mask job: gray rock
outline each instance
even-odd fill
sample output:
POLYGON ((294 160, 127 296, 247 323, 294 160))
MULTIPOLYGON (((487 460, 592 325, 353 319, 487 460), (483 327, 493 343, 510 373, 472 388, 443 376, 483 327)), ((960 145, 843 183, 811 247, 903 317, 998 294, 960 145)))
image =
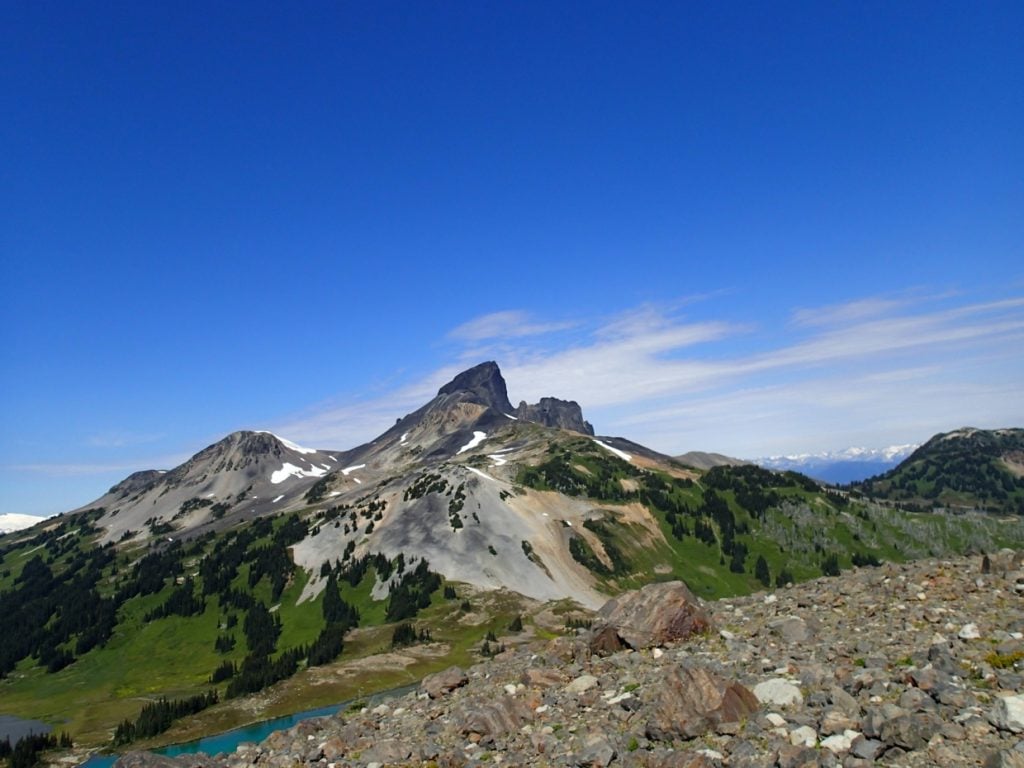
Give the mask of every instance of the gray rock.
POLYGON ((616 752, 607 738, 599 735, 590 735, 584 741, 583 748, 575 759, 575 765, 586 768, 605 768, 616 758, 616 752))
POLYGON ((752 692, 760 703, 783 707, 802 704, 803 696, 798 687, 789 681, 782 678, 774 678, 757 684, 752 692))
POLYGON ((885 744, 881 741, 874 739, 870 739, 861 734, 851 742, 850 753, 855 757, 867 760, 874 760, 881 755, 885 748, 885 744))
POLYGON ((1002 696, 997 698, 994 706, 989 715, 989 721, 1000 730, 1016 733, 1024 732, 1024 696, 1002 696))
POLYGON ((931 713, 908 713, 886 721, 882 726, 879 735, 881 740, 887 744, 900 747, 909 750, 915 750, 924 748, 932 737, 941 729, 942 721, 935 715, 931 713))
POLYGON ((572 694, 579 694, 589 690, 595 687, 599 684, 599 680, 592 675, 587 674, 577 677, 564 687, 565 692, 572 694))

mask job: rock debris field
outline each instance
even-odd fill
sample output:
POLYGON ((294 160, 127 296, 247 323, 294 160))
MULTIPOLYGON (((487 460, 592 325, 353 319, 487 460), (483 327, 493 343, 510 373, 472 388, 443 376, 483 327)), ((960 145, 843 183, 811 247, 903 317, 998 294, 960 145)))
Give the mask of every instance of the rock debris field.
POLYGON ((138 752, 121 757, 116 768, 239 768, 256 765, 271 768, 374 766, 648 766, 661 768, 865 766, 1024 766, 1024 554, 1004 551, 999 554, 864 568, 767 593, 700 604, 680 582, 653 585, 610 602, 598 614, 590 631, 504 652, 464 671, 456 667, 426 678, 418 690, 374 707, 306 721, 227 755, 168 758, 138 752))

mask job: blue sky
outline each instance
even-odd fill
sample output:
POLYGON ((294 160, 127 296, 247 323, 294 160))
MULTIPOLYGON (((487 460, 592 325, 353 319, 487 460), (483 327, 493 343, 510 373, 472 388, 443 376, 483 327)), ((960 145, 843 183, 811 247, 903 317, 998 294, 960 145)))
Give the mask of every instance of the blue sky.
POLYGON ((435 4, 263 3, 91 4, 11 2, 0 6, 0 377, 0 512, 51 514, 90 501, 134 468, 169 467, 236 428, 269 428, 318 447, 345 448, 371 437, 426 400, 455 371, 484 359, 499 360, 514 401, 552 395, 579 400, 600 433, 625 435, 663 451, 710 450, 749 456, 914 442, 955 426, 1024 426, 1024 47, 1021 3, 435 4))

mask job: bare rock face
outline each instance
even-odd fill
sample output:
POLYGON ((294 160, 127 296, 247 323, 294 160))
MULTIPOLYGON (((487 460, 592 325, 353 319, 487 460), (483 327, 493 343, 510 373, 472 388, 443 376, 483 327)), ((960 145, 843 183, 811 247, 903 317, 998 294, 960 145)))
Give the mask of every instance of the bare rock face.
POLYGON ((514 415, 518 418, 551 427, 571 430, 593 436, 595 433, 592 425, 584 419, 580 405, 574 401, 567 401, 552 397, 543 397, 537 404, 528 404, 523 400, 515 410, 514 415))
POLYGON ((445 670, 428 676, 422 680, 421 689, 428 694, 431 699, 436 699, 468 683, 468 676, 459 666, 452 666, 445 670))
POLYGON ((759 702, 746 687, 703 668, 676 667, 667 671, 661 686, 657 689, 653 716, 645 728, 648 738, 660 741, 696 738, 725 723, 737 723, 759 709, 759 702))
POLYGON ((641 590, 629 593, 606 603, 599 612, 600 622, 594 629, 594 637, 602 636, 610 626, 625 644, 634 649, 648 648, 686 639, 692 635, 708 631, 711 627, 711 618, 699 600, 681 580, 644 586, 641 590))
POLYGON ((506 384, 496 363, 490 360, 460 373, 451 381, 439 389, 438 397, 446 395, 457 395, 468 401, 493 408, 506 414, 513 410, 508 398, 506 384))

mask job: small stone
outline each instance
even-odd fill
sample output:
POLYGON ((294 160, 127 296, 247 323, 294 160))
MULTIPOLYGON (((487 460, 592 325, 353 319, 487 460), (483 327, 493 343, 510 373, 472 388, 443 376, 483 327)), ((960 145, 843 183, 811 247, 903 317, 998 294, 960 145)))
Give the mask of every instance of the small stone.
POLYGON ((802 726, 793 730, 789 735, 789 740, 792 745, 799 746, 814 747, 817 743, 817 735, 816 731, 808 726, 802 726))
POLYGON ((657 647, 652 650, 652 657, 656 660, 661 659, 664 655, 664 651, 660 648, 657 647))
POLYGON ((785 718, 775 712, 766 714, 766 718, 772 726, 778 727, 785 726, 787 722, 785 718))

